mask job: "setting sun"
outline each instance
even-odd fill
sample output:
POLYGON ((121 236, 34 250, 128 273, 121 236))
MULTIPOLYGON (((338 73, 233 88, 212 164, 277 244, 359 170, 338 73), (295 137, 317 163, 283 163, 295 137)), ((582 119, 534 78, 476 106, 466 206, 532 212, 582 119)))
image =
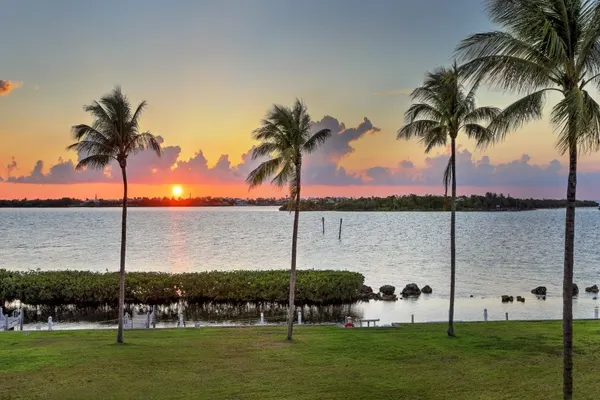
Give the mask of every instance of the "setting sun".
POLYGON ((174 186, 173 185, 172 192, 173 196, 175 197, 179 197, 182 195, 183 191, 182 187, 178 185, 174 186))

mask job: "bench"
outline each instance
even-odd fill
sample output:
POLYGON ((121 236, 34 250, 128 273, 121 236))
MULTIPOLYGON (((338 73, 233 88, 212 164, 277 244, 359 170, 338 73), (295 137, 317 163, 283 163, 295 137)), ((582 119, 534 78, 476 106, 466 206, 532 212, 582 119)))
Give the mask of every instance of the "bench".
POLYGON ((367 327, 371 327, 370 326, 371 321, 374 325, 375 328, 378 321, 379 323, 380 319, 360 319, 359 322, 360 327, 363 327, 363 322, 367 323, 367 327))

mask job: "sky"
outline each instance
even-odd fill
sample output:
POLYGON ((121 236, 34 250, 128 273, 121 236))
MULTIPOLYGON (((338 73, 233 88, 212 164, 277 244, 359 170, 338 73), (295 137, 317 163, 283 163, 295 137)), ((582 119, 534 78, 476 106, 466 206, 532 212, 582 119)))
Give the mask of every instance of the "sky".
MULTIPOLYGON (((59 0, 17 1, 0 0, 0 139, 0 198, 119 197, 122 190, 117 169, 75 172, 78 155, 65 149, 72 141, 70 126, 93 122, 82 108, 120 85, 133 103, 149 102, 140 127, 160 137, 165 152, 161 160, 146 152, 130 159, 130 196, 171 196, 173 185, 180 185, 187 196, 251 196, 286 195, 267 186, 249 192, 244 179, 260 160, 251 160, 252 132, 273 103, 291 105, 299 97, 307 104, 316 128, 328 127, 334 137, 304 163, 305 196, 357 196, 443 193, 441 178, 450 150, 442 147, 427 154, 417 141, 396 141, 396 132, 403 124, 411 90, 419 85, 427 71, 451 63, 456 45, 469 34, 493 29, 480 0, 375 0, 371 1, 203 0, 169 2, 148 0, 88 2, 59 0)), ((459 194, 501 192, 515 196, 563 198, 566 190, 566 158, 555 150, 556 136, 547 117, 510 134, 505 142, 484 150, 475 149, 474 144, 460 137, 457 170, 459 194)), ((578 198, 600 199, 600 154, 581 156, 578 198)), ((478 104, 504 107, 517 97, 483 87, 478 94, 478 104)))

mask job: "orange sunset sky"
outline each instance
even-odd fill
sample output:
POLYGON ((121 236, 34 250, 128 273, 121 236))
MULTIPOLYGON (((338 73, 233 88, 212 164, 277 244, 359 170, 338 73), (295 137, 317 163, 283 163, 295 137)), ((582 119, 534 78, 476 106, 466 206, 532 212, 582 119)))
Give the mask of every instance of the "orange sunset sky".
MULTIPOLYGON (((160 159, 144 152, 130 161, 130 196, 171 196, 173 185, 182 185, 184 196, 265 196, 286 194, 266 187, 249 192, 243 178, 257 165, 248 155, 254 143, 250 134, 273 103, 291 105, 297 96, 305 100, 317 128, 329 127, 335 136, 317 153, 307 158, 304 171, 305 196, 343 196, 442 193, 441 177, 449 152, 443 148, 426 155, 418 142, 396 141, 396 132, 402 125, 410 91, 420 83, 426 71, 451 62, 455 45, 468 34, 493 29, 478 2, 431 0, 418 1, 303 1, 183 1, 179 2, 139 1, 94 3, 59 0, 55 2, 8 2, 3 5, 0 38, 2 57, 0 64, 0 198, 102 197, 115 199, 121 195, 120 177, 108 170, 74 172, 77 155, 64 150, 71 143, 70 126, 92 121, 82 108, 119 84, 134 103, 146 100, 149 106, 140 126, 163 138, 164 156, 160 159), (426 16, 435 22, 435 33, 429 24, 418 23, 426 16)), ((547 117, 509 135, 505 142, 483 151, 474 149, 473 143, 461 138, 457 175, 460 194, 494 191, 529 197, 564 197, 566 186, 566 159, 555 150, 555 135, 547 117)), ((578 198, 600 199, 600 154, 581 156, 578 198)), ((477 98, 480 105, 506 106, 517 97, 482 87, 477 98)), ((548 112, 556 99, 548 98, 548 112)))

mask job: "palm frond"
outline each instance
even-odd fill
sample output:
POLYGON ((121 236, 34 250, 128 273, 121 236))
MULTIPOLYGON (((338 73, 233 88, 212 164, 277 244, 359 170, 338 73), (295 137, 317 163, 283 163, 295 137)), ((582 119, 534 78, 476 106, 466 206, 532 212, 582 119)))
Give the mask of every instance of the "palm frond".
POLYGON ((600 104, 591 97, 587 91, 583 91, 583 108, 584 106, 583 117, 585 124, 582 136, 579 140, 579 149, 580 153, 597 152, 600 148, 600 104))
POLYGON ((524 93, 529 92, 550 86, 556 83, 556 79, 552 77, 552 70, 528 60, 510 55, 492 55, 474 59, 462 65, 463 73, 470 79, 477 79, 482 81, 493 87, 497 87, 503 90, 512 91, 520 93, 524 93))
POLYGON ((276 143, 270 142, 264 142, 254 148, 252 154, 252 158, 253 160, 274 154, 283 151, 280 145, 276 143))
POLYGON ((464 118, 464 123, 475 123, 483 121, 490 122, 496 118, 501 114, 502 110, 496 107, 481 107, 474 109, 468 114, 464 118))
POLYGON ((87 155, 98 154, 113 156, 115 153, 115 149, 109 146, 105 143, 92 140, 82 140, 68 146, 66 149, 70 151, 73 150, 81 154, 87 155))
POLYGON ((137 128, 139 125, 139 119, 145 110, 147 106, 147 102, 146 101, 142 101, 138 106, 132 117, 130 121, 130 125, 133 127, 137 128))
POLYGON ((452 177, 452 157, 450 157, 444 171, 443 179, 444 189, 444 197, 447 197, 448 193, 448 190, 451 183, 452 177))
POLYGON ((304 143, 303 148, 304 153, 311 153, 317 149, 321 145, 327 141, 331 136, 331 129, 322 129, 315 133, 304 143))
POLYGON ((507 107, 493 119, 488 128, 493 131, 497 140, 502 140, 506 134, 519 128, 531 120, 541 119, 546 96, 546 92, 550 89, 543 89, 528 95, 516 101, 507 107))
POLYGON ((289 162, 283 164, 283 166, 271 181, 271 184, 277 187, 281 188, 285 186, 290 184, 295 178, 296 170, 294 164, 289 162))
POLYGON ((427 134, 430 131, 440 126, 440 122, 432 120, 418 120, 407 124, 400 129, 397 134, 397 139, 402 139, 409 140, 415 137, 421 138, 427 134))
POLYGON ((136 154, 142 151, 151 150, 155 152, 157 156, 161 157, 162 153, 162 149, 160 144, 154 135, 149 132, 146 132, 138 134, 134 134, 129 137, 129 141, 126 145, 126 154, 136 154))
POLYGON ((281 168, 285 167, 285 161, 282 157, 278 157, 269 160, 262 163, 250 173, 246 179, 246 181, 249 185, 251 189, 262 184, 277 172, 281 168))
POLYGON ((425 153, 429 153, 433 148, 441 146, 446 146, 448 137, 449 137, 450 133, 448 130, 448 127, 440 125, 430 130, 421 138, 421 142, 425 145, 425 153))
POLYGON ((104 169, 114 158, 108 155, 104 154, 94 154, 86 157, 80 160, 76 166, 76 170, 81 170, 86 168, 99 169, 104 169))
POLYGON ((467 124, 463 127, 468 137, 476 141, 476 146, 480 148, 484 148, 491 144, 495 143, 497 141, 493 130, 489 129, 478 124, 467 124))
POLYGON ((443 119, 442 113, 432 105, 425 103, 416 103, 411 105, 405 113, 405 120, 409 123, 413 122, 419 118, 424 118, 439 121, 443 119))

